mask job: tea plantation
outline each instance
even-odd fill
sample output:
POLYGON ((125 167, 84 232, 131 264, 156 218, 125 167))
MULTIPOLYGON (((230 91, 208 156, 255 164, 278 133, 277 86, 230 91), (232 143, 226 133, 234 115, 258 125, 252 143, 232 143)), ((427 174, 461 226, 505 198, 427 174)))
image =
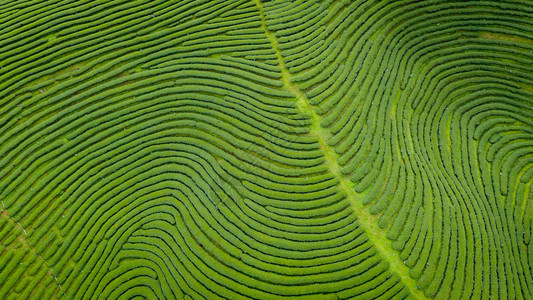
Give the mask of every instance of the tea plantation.
POLYGON ((287 0, 0 0, 0 299, 448 299, 533 299, 533 1, 287 0))

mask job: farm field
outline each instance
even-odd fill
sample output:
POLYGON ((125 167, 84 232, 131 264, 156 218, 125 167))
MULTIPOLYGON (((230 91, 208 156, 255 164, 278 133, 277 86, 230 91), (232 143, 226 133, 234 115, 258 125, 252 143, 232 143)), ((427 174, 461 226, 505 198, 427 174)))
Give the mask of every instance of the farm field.
POLYGON ((533 0, 506 1, 247 0, 0 0, 0 299, 533 299, 533 0))

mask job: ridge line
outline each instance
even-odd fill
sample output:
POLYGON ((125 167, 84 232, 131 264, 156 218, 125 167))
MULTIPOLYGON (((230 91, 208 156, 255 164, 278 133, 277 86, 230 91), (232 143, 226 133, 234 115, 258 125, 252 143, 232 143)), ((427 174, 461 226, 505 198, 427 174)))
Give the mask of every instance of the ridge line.
MULTIPOLYGON (((60 290, 58 294, 62 293, 62 286, 60 285, 56 275, 46 259, 41 256, 35 249, 31 244, 27 236, 27 232, 23 226, 10 215, 8 213, 6 209, 2 199, 2 209, 0 213, 6 217, 8 221, 16 224, 15 226, 20 227, 24 233, 22 236, 22 232, 19 234, 21 243, 25 246, 29 248, 35 255, 43 261, 47 269, 48 269, 46 273, 51 275, 54 279, 54 283, 58 286, 60 290)), ((64 296, 67 296, 66 291, 64 296)))
POLYGON ((304 92, 295 84, 290 81, 291 75, 286 67, 282 56, 278 46, 279 44, 277 38, 274 33, 267 29, 263 8, 263 3, 259 0, 254 0, 259 9, 261 20, 261 25, 274 50, 277 55, 282 76, 283 87, 296 95, 296 104, 301 113, 306 113, 311 116, 312 122, 310 130, 310 134, 317 137, 321 148, 324 152, 325 162, 330 172, 339 179, 339 190, 345 192, 347 198, 357 216, 357 221, 363 228, 369 240, 375 247, 382 259, 389 262, 389 269, 398 276, 401 281, 409 290, 414 297, 418 299, 427 299, 421 290, 416 287, 416 282, 409 274, 409 269, 401 260, 399 256, 391 246, 392 242, 387 238, 385 232, 378 225, 378 216, 373 215, 366 209, 362 203, 357 200, 357 196, 349 177, 341 173, 337 158, 338 156, 333 147, 329 146, 326 141, 330 133, 324 128, 320 124, 322 118, 317 114, 304 92))

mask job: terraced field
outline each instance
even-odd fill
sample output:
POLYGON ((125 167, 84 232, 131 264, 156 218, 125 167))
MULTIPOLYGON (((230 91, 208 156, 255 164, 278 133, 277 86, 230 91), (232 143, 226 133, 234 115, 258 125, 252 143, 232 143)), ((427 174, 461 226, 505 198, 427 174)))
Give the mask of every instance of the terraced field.
POLYGON ((533 0, 516 1, 238 0, 26 0, 0 0, 0 299, 230 298, 369 299, 533 299, 533 0))

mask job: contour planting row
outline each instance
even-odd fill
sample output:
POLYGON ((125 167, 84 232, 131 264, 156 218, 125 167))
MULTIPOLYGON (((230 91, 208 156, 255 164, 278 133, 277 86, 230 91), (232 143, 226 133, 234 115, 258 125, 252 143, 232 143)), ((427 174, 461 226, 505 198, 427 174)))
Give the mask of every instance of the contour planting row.
POLYGON ((101 3, 76 1, 69 3, 31 3, 12 14, 2 14, 0 42, 6 49, 0 57, 0 196, 2 200, 1 232, 18 232, 7 239, 1 257, 16 256, 20 265, 9 264, 7 259, 0 264, 0 274, 17 273, 24 283, 14 284, 14 279, 1 286, 4 296, 42 298, 61 297, 74 298, 120 297, 199 298, 278 297, 282 296, 317 297, 405 298, 409 293, 365 235, 338 184, 339 179, 329 173, 316 137, 310 133, 311 119, 297 110, 293 93, 284 89, 277 55, 264 31, 258 6, 246 1, 171 1, 124 3, 101 3))
POLYGON ((473 4, 461 2, 407 1, 393 2, 276 1, 264 4, 268 29, 275 32, 285 65, 292 74, 290 79, 302 89, 333 136, 327 141, 337 152, 341 171, 355 183, 354 187, 371 213, 380 216, 379 225, 387 230, 393 246, 410 269, 410 274, 427 296, 448 297, 531 297, 532 257, 530 253, 531 206, 530 201, 533 115, 532 98, 533 25, 529 17, 532 12, 527 3, 515 2, 473 4))

